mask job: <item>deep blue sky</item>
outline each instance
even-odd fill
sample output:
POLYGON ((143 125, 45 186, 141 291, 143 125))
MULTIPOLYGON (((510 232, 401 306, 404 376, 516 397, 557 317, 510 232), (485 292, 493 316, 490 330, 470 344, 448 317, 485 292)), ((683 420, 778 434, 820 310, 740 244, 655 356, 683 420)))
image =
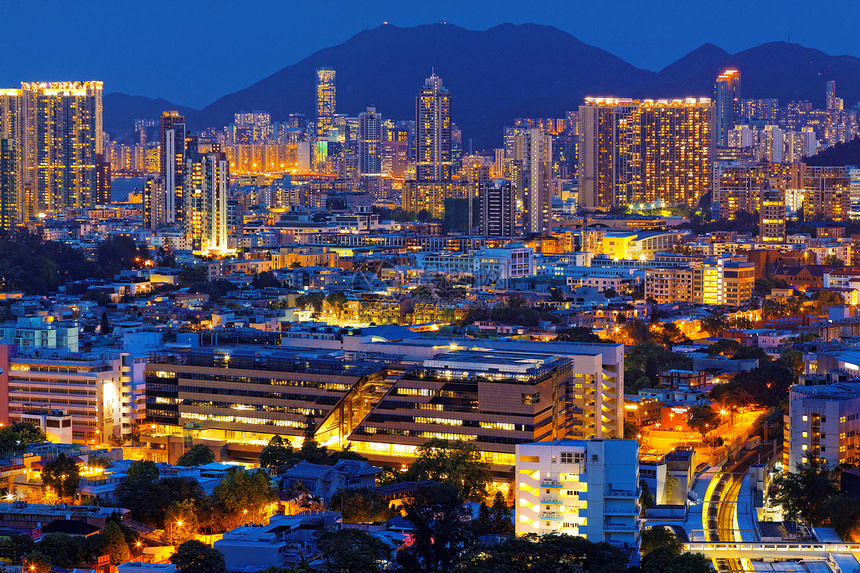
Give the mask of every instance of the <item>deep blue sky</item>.
POLYGON ((860 36, 856 31, 860 15, 860 3, 855 0, 806 1, 801 0, 422 0, 0 0, 0 18, 4 23, 5 56, 0 67, 0 87, 15 87, 23 80, 104 79, 106 91, 166 98, 178 104, 202 107, 221 96, 244 87, 324 47, 340 43, 362 29, 378 26, 384 20, 401 27, 444 21, 467 28, 482 30, 504 22, 553 25, 641 67, 656 71, 707 41, 733 53, 771 40, 789 40, 830 53, 860 56, 860 36))

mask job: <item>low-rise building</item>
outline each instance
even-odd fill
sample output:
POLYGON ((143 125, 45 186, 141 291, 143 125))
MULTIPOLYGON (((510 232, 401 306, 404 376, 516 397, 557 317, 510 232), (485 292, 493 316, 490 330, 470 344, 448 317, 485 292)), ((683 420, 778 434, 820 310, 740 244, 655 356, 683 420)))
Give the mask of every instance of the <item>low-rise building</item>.
POLYGON ((518 535, 533 533, 541 535, 555 532, 583 536, 591 542, 605 542, 624 547, 633 547, 637 542, 640 524, 638 443, 634 440, 564 440, 559 440, 518 445, 516 459, 516 531, 518 535))

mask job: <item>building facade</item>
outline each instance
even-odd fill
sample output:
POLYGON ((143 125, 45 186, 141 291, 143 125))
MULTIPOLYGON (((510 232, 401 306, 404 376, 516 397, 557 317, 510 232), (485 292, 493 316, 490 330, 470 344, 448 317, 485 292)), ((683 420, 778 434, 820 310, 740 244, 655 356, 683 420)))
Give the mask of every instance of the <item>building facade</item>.
POLYGON ((640 522, 638 445, 636 440, 558 440, 518 445, 516 452, 516 535, 560 533, 584 537, 593 543, 604 542, 623 547, 634 547, 638 541, 640 522))

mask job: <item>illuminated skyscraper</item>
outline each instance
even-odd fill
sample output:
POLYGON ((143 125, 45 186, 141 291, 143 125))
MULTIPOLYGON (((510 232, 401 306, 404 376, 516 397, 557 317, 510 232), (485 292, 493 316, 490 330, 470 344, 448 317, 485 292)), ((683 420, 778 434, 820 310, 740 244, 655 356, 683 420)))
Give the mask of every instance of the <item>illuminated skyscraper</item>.
POLYGON ((358 158, 360 175, 379 175, 382 171, 382 115, 376 112, 376 107, 368 107, 366 111, 359 114, 358 119, 358 158))
POLYGON ((184 183, 186 175, 186 118, 177 111, 171 110, 163 112, 160 121, 160 141, 159 170, 164 192, 161 196, 165 199, 164 213, 166 218, 162 223, 177 221, 181 222, 185 220, 184 183))
POLYGON ((173 204, 172 197, 168 198, 166 195, 162 176, 148 175, 145 181, 143 191, 143 222, 145 227, 155 229, 160 227, 172 220, 172 212, 168 214, 167 209, 173 204), (170 214, 171 219, 167 220, 170 214))
POLYGON ((440 79, 434 72, 426 81, 416 100, 417 154, 416 160, 417 164, 417 181, 446 181, 451 179, 452 167, 451 142, 452 144, 450 95, 440 79))
POLYGON ((534 235, 540 235, 550 231, 551 203, 549 184, 552 178, 551 168, 552 150, 552 136, 544 133, 539 128, 530 128, 520 135, 515 135, 514 148, 514 159, 522 161, 524 177, 523 196, 524 218, 524 229, 527 234, 534 235))
POLYGON ((450 95, 439 77, 433 73, 426 81, 416 100, 416 179, 407 181, 403 188, 402 201, 404 210, 415 212, 428 211, 433 218, 443 218, 445 199, 461 195, 462 188, 452 184, 452 133, 450 95))
POLYGON ((229 164, 224 153, 198 153, 196 144, 192 142, 189 148, 186 165, 186 209, 185 226, 187 239, 195 251, 222 251, 227 249, 227 214, 228 210, 227 193, 229 182, 229 164))
POLYGON ((826 82, 826 110, 833 110, 837 109, 836 82, 831 80, 826 82))
POLYGON ((726 69, 722 74, 718 76, 715 85, 715 92, 717 144, 723 147, 728 147, 728 135, 741 116, 741 81, 740 72, 735 69, 726 69))
POLYGON ((513 190, 510 182, 505 180, 495 180, 497 181, 482 183, 479 193, 481 208, 480 224, 482 236, 497 236, 508 237, 514 235, 515 215, 515 199, 513 190))
POLYGON ((316 70, 317 77, 316 88, 317 132, 317 140, 324 140, 328 138, 329 132, 334 126, 334 116, 336 112, 336 70, 329 68, 320 68, 316 70))
POLYGON ((9 229, 19 222, 19 215, 18 210, 20 187, 20 172, 18 146, 18 133, 20 122, 20 107, 21 101, 19 90, 0 90, 0 229, 9 229))
POLYGON ((696 204, 700 197, 710 190, 714 152, 714 106, 708 98, 677 100, 638 100, 589 97, 579 111, 579 152, 578 156, 579 202, 583 208, 608 208, 636 203, 696 204))

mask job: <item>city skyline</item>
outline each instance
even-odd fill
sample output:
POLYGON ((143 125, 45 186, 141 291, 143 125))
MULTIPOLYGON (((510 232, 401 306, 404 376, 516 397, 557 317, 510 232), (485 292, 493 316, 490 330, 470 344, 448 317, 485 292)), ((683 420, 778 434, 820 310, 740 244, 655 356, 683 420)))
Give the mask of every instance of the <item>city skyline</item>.
MULTIPOLYGON (((796 2, 794 9, 784 9, 783 4, 768 0, 759 8, 768 14, 769 26, 750 29, 739 35, 733 27, 721 25, 719 19, 703 18, 706 6, 675 10, 671 2, 664 1, 644 13, 631 2, 623 2, 612 20, 599 19, 600 6, 577 6, 556 2, 540 3, 524 13, 515 2, 475 2, 464 5, 451 2, 435 2, 431 6, 383 1, 359 6, 337 1, 325 28, 304 27, 301 23, 314 16, 313 8, 270 2, 256 4, 258 12, 268 17, 253 20, 258 35, 280 45, 266 57, 251 54, 242 34, 220 36, 222 63, 230 72, 213 79, 200 70, 158 66, 180 42, 182 49, 193 49, 192 39, 234 23, 229 3, 219 0, 211 10, 201 11, 197 2, 169 6, 172 15, 190 31, 177 38, 166 29, 128 26, 126 22, 152 22, 168 7, 164 1, 120 8, 105 2, 94 2, 92 10, 72 12, 59 2, 41 2, 40 22, 47 32, 62 36, 69 22, 87 30, 97 26, 100 32, 91 39, 68 44, 58 58, 49 44, 33 46, 4 67, 0 80, 6 84, 26 79, 37 81, 59 77, 99 77, 106 82, 106 91, 166 99, 176 104, 200 108, 224 95, 243 88, 322 49, 342 43, 362 30, 374 28, 386 22, 402 28, 444 21, 471 30, 485 30, 505 23, 550 25, 571 34, 583 42, 603 49, 642 69, 657 71, 706 43, 714 44, 732 54, 767 42, 789 41, 833 55, 860 55, 860 46, 850 28, 851 17, 831 19, 815 10, 812 2, 796 2), (148 50, 114 50, 106 47, 132 42, 146 43, 148 50), (826 24, 831 33, 824 35, 815 32, 826 24), (282 36, 291 38, 285 45, 277 40, 282 36)), ((32 17, 33 7, 10 4, 3 7, 9 18, 32 17)), ((10 29, 10 41, 25 40, 26 27, 10 29)), ((746 9, 745 5, 738 1, 722 5, 727 12, 746 9)), ((848 14, 859 9, 847 2, 841 8, 848 14)))

